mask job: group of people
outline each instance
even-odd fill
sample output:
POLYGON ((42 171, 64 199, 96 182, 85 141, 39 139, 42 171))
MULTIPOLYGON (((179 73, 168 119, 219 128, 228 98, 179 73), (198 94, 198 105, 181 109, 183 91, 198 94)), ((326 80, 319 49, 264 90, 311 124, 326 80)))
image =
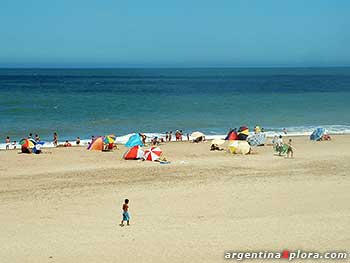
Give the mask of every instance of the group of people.
MULTIPOLYGON (((178 141, 182 141, 184 135, 182 130, 176 130, 175 133, 175 140, 178 141)), ((165 134, 165 141, 172 141, 173 133, 172 131, 167 132, 165 134)), ((188 141, 190 140, 190 136, 187 132, 186 136, 188 141)))
POLYGON ((295 148, 292 145, 292 139, 290 139, 289 138, 288 143, 284 144, 282 135, 277 136, 276 134, 272 140, 272 143, 276 152, 278 152, 278 156, 282 156, 282 154, 287 154, 287 158, 291 157, 292 159, 293 157, 295 148))

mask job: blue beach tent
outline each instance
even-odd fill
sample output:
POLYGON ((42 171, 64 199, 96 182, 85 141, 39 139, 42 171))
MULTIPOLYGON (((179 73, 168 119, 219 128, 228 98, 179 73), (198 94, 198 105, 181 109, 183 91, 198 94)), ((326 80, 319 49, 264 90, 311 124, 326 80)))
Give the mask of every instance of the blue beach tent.
POLYGON ((310 140, 314 140, 316 141, 321 140, 322 137, 325 133, 325 129, 323 128, 318 128, 313 131, 313 132, 310 136, 310 140))
POLYGON ((124 145, 127 147, 133 147, 138 145, 140 146, 144 146, 144 144, 142 142, 141 138, 139 134, 137 134, 130 136, 130 137, 126 144, 124 145))

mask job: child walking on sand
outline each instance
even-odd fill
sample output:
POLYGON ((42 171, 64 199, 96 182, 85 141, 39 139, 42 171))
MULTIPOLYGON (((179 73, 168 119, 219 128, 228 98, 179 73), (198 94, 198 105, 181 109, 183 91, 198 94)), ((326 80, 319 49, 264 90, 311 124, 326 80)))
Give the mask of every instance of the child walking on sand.
POLYGON ((128 207, 129 200, 127 199, 126 198, 122 207, 123 212, 122 215, 122 220, 120 226, 123 227, 124 225, 124 221, 128 222, 127 223, 127 226, 131 225, 130 224, 130 217, 128 211, 129 205, 128 207))
POLYGON ((293 157, 293 152, 295 149, 292 145, 292 139, 289 139, 288 143, 287 144, 288 147, 287 152, 287 158, 289 158, 289 155, 292 159, 293 157))

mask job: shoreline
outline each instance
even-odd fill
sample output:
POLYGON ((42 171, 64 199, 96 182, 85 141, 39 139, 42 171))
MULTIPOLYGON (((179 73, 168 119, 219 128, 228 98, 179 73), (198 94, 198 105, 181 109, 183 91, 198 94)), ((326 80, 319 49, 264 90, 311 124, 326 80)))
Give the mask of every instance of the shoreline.
MULTIPOLYGON (((311 134, 311 132, 307 132, 291 133, 284 134, 283 132, 265 132, 267 140, 271 140, 275 135, 281 135, 284 137, 309 137, 311 134)), ((119 145, 123 145, 128 141, 129 137, 137 133, 133 133, 121 136, 116 136, 115 144, 119 146, 119 145)), ((72 145, 72 147, 87 147, 91 141, 91 139, 81 139, 80 145, 76 145, 75 140, 68 140, 72 145)), ((165 138, 165 134, 159 133, 144 133, 147 137, 147 142, 150 142, 151 139, 156 136, 159 138, 165 138)), ((223 139, 228 135, 224 134, 218 134, 214 135, 206 135, 206 139, 209 140, 219 139, 223 139)), ((333 136, 350 135, 350 132, 328 132, 329 135, 333 136)), ((42 148, 55 148, 52 143, 48 141, 44 141, 45 143, 42 148)), ((0 143, 0 151, 6 150, 6 143, 0 143)), ((63 147, 64 141, 58 141, 58 148, 63 147)), ((188 141, 184 133, 182 141, 188 141)), ((16 146, 18 151, 21 147, 17 142, 16 146)), ((171 142, 176 142, 174 134, 171 142)), ((12 143, 9 150, 14 150, 12 143)), ((254 134, 253 132, 250 132, 250 136, 254 134)), ((190 141, 194 140, 190 136, 190 141)))

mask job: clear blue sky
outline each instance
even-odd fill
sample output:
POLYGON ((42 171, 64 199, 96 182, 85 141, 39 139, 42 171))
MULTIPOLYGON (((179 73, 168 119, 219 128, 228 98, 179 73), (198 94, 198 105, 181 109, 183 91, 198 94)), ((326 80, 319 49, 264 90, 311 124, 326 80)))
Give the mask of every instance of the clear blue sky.
POLYGON ((68 66, 155 67, 269 66, 350 66, 350 0, 172 0, 149 0, 145 1, 127 0, 32 0, 1 0, 0 13, 0 67, 17 66, 68 66))

